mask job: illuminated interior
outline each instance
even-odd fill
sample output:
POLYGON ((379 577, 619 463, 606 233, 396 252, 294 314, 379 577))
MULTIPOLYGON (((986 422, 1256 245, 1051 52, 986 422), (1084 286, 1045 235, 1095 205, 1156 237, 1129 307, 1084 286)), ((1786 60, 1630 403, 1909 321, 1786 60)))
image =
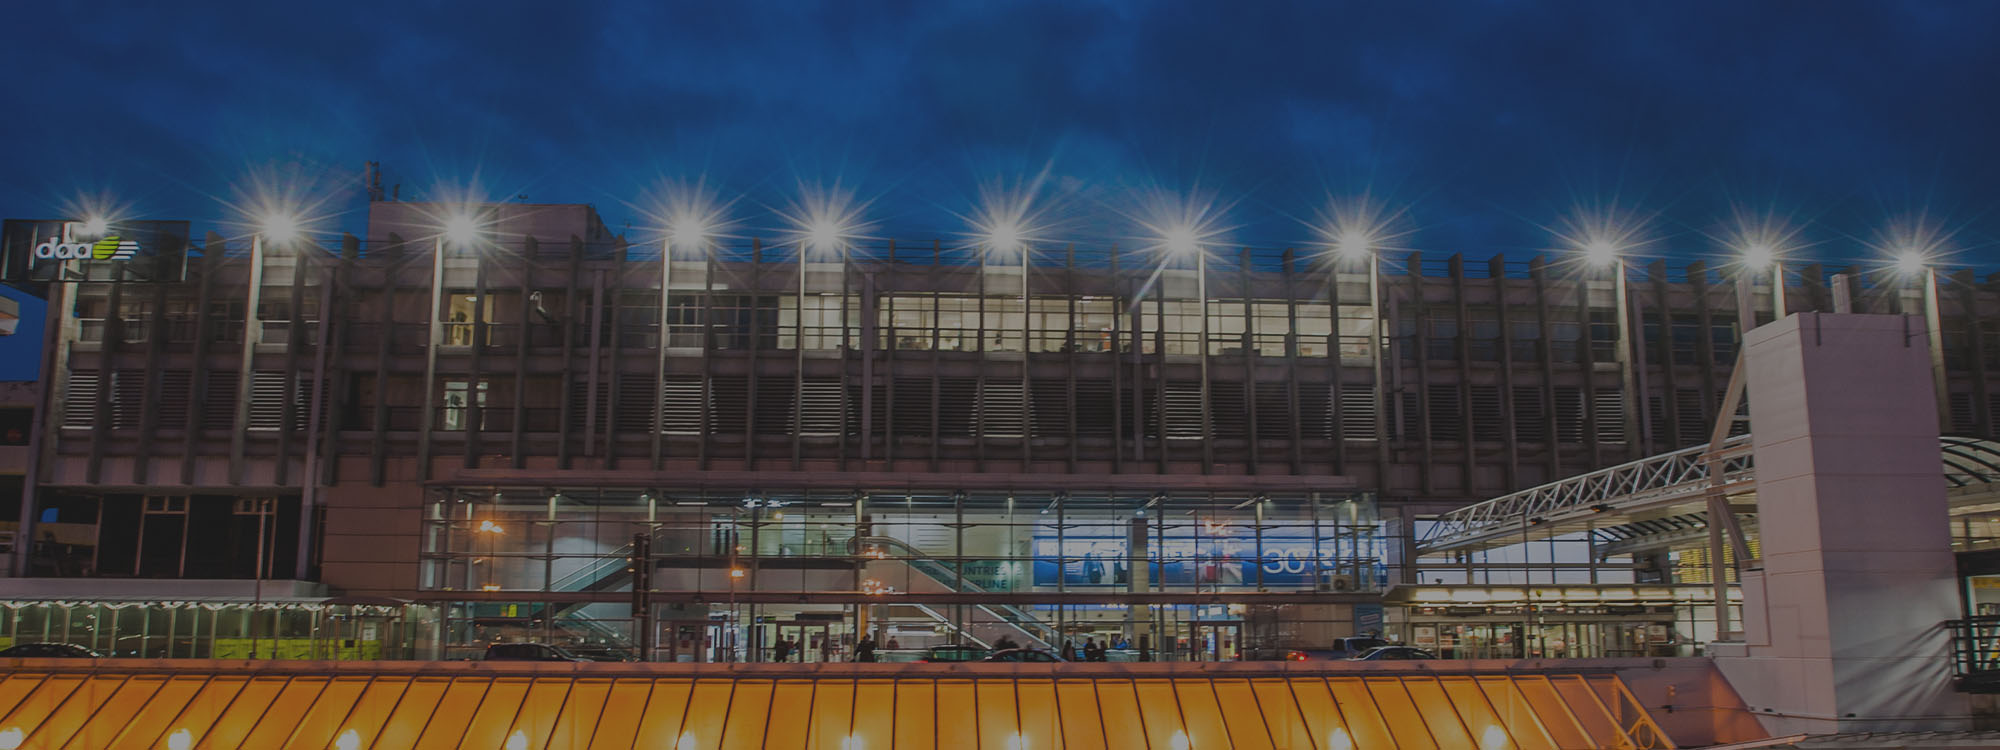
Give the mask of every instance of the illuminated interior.
POLYGON ((1250 748, 1342 750, 1357 748, 1477 748, 1481 750, 1672 747, 1615 676, 1570 674, 1414 674, 1378 671, 1316 672, 1270 670, 1192 677, 1170 672, 987 672, 894 666, 820 674, 689 671, 667 676, 609 665, 592 673, 429 664, 401 672, 330 672, 295 663, 238 671, 173 672, 167 669, 63 671, 44 661, 9 674, 0 685, 0 747, 185 748, 675 748, 828 748, 842 750, 906 748, 1250 748))

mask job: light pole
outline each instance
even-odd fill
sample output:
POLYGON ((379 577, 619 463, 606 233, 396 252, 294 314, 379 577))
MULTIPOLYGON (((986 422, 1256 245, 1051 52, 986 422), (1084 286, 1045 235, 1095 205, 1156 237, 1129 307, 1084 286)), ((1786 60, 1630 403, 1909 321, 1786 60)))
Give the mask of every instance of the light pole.
MULTIPOLYGON (((1209 384, 1209 358, 1208 354, 1209 322, 1207 312, 1208 297, 1206 287, 1206 253, 1197 230, 1190 226, 1179 226, 1167 230, 1162 238, 1162 245, 1169 256, 1183 258, 1191 254, 1195 261, 1196 287, 1199 319, 1197 349, 1198 356, 1200 432, 1204 467, 1213 464, 1213 447, 1209 437, 1212 417, 1209 384)), ((1164 281, 1161 296, 1165 299, 1164 281)), ((1165 424, 1160 427, 1164 436, 1165 424)))
POLYGON ((1951 422, 1945 365, 1943 356, 1938 274, 1927 252, 1919 247, 1906 247, 1898 252, 1894 260, 1896 270, 1904 279, 1919 278, 1922 290, 1922 305, 1926 328, 1932 373, 1941 431, 1949 431, 1951 422))
POLYGON ((1650 417, 1643 402, 1644 374, 1632 361, 1633 338, 1626 264, 1623 257, 1625 249, 1611 239, 1597 238, 1586 242, 1583 248, 1585 262, 1593 268, 1607 269, 1612 273, 1616 311, 1617 343, 1614 359, 1620 371, 1623 408, 1627 443, 1640 446, 1639 453, 1644 453, 1650 441, 1650 417))
POLYGON ((663 390, 659 385, 665 381, 667 373, 668 350, 672 343, 671 332, 670 296, 672 274, 673 252, 677 244, 685 252, 691 250, 699 252, 705 249, 714 231, 710 219, 690 212, 672 219, 661 245, 659 310, 658 314, 659 340, 657 344, 655 411, 651 441, 652 462, 657 470, 663 455, 663 438, 666 407, 663 390))
MULTIPOLYGON (((445 251, 448 243, 461 248, 472 248, 478 237, 478 225, 473 216, 467 213, 458 213, 446 221, 441 232, 433 238, 433 267, 428 314, 428 333, 420 431, 421 438, 418 442, 418 470, 421 476, 428 477, 430 472, 430 435, 435 426, 436 375, 438 350, 444 343, 443 324, 441 313, 445 267, 445 251)), ((467 398, 476 398, 476 391, 469 390, 467 398)))

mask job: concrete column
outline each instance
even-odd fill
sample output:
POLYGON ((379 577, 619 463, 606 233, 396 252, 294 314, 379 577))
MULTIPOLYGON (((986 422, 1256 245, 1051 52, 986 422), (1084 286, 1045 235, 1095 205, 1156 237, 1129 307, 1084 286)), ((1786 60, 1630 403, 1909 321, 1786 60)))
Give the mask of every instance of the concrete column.
MULTIPOLYGON (((1148 518, 1138 517, 1130 520, 1127 542, 1127 592, 1142 593, 1149 591, 1150 583, 1149 549, 1150 543, 1148 518)), ((1153 619, 1150 606, 1142 604, 1130 604, 1127 613, 1127 626, 1134 644, 1142 637, 1151 635, 1153 619)))
POLYGON ((1745 336, 1763 568, 1745 573, 1745 643, 1715 645, 1716 663, 1772 734, 1963 728, 1970 709, 1950 685, 1948 636, 1939 623, 1959 615, 1928 350, 1923 327, 1900 316, 1801 314, 1756 328, 1745 336))

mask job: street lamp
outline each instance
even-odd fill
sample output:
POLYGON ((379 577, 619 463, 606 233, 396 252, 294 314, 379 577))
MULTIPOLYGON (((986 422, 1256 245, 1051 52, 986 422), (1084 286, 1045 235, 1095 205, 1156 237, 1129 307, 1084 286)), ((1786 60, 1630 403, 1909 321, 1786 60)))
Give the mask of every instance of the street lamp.
POLYGON ((93 215, 85 218, 80 224, 79 230, 87 237, 94 238, 101 238, 109 232, 109 220, 101 215, 93 215))
POLYGON ((1950 425, 1950 411, 1942 345, 1940 295, 1937 269, 1932 262, 1932 254, 1928 248, 1915 244, 1905 244, 1894 252, 1892 260, 1894 271, 1903 279, 1918 279, 1922 289, 1922 306, 1929 342, 1934 387, 1937 397, 1940 426, 1950 425))
POLYGON ((1752 242, 1744 247, 1741 252, 1740 262, 1744 267, 1756 271, 1762 271, 1772 266, 1776 261, 1776 251, 1771 245, 1761 242, 1752 242))
POLYGON ((288 211, 277 211, 263 217, 259 225, 261 237, 267 241, 281 245, 287 245, 295 241, 301 234, 300 221, 296 215, 288 211))
POLYGON ((1930 268, 1928 255, 1921 248, 1907 247, 1897 251, 1893 259, 1894 267, 1900 275, 1911 277, 1929 272, 1930 268))
POLYGON ((1353 264, 1367 261, 1374 253, 1375 238, 1368 232, 1356 229, 1347 229, 1339 232, 1335 237, 1332 247, 1335 258, 1341 262, 1353 264))
MULTIPOLYGON (((418 441, 418 464, 427 474, 430 461, 431 441, 428 437, 434 428, 437 416, 435 404, 438 349, 445 344, 445 332, 442 311, 444 290, 445 254, 448 243, 463 250, 471 250, 479 239, 479 221, 462 205, 438 225, 439 233, 433 237, 433 265, 428 313, 428 345, 426 349, 423 388, 423 411, 420 417, 420 433, 426 437, 418 441)), ((468 395, 469 403, 477 403, 475 395, 468 395)))
POLYGON ((1611 273, 1614 290, 1615 320, 1618 334, 1614 360, 1620 371, 1625 423, 1627 427, 1627 441, 1636 443, 1643 448, 1649 444, 1650 418, 1640 400, 1645 388, 1643 368, 1633 364, 1633 335, 1626 264, 1624 258, 1630 248, 1627 242, 1634 232, 1613 226, 1603 226, 1585 234, 1578 246, 1586 265, 1593 269, 1607 270, 1611 273))
POLYGON ((447 239, 451 244, 461 247, 469 247, 477 240, 478 228, 476 220, 469 214, 460 213, 449 218, 442 228, 443 232, 439 237, 440 248, 447 239))
POLYGON ((1586 263, 1594 268, 1606 268, 1620 263, 1622 255, 1622 248, 1616 243, 1606 238, 1593 238, 1584 243, 1582 250, 1586 263))
POLYGON ((1756 325, 1753 299, 1755 275, 1770 271, 1773 320, 1783 318, 1787 313, 1787 305, 1782 254, 1779 248, 1768 241, 1753 239, 1742 243, 1738 253, 1738 264, 1742 270, 1736 276, 1739 311, 1742 327, 1746 331, 1756 325))
POLYGON ((1022 377, 1025 384, 1028 377, 1028 361, 1024 355, 1032 350, 1033 312, 1031 308, 1030 285, 1031 252, 1026 236, 1028 232, 1019 220, 1011 217, 995 217, 977 227, 981 252, 980 265, 982 278, 987 259, 994 255, 1018 255, 1021 268, 1020 304, 1022 316, 1021 326, 1023 361, 1022 377))
MULTIPOLYGON (((858 213, 842 194, 835 193, 816 197, 808 196, 791 232, 793 242, 798 245, 798 296, 796 304, 796 325, 798 341, 794 345, 801 358, 806 347, 806 331, 805 327, 808 266, 812 256, 836 256, 843 264, 843 298, 845 294, 844 266, 851 243, 862 229, 858 213)), ((842 345, 846 344, 846 305, 842 303, 842 345)))

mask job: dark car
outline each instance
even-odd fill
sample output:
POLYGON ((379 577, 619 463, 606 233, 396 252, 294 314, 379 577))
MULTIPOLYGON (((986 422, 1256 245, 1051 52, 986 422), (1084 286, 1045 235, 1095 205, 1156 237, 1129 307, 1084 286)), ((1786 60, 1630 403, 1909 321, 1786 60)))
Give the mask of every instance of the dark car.
POLYGON ((1336 660, 1351 659, 1362 656, 1377 648, 1392 645, 1380 638, 1361 636, 1336 638, 1331 649, 1321 656, 1315 652, 1314 656, 1327 659, 1336 660))
POLYGON ((962 662, 981 661, 993 652, 989 649, 969 646, 937 646, 929 649, 923 657, 917 660, 921 662, 962 662))
POLYGON ((1392 646, 1378 647, 1352 659, 1356 661, 1411 660, 1429 660, 1437 658, 1428 651, 1408 646, 1392 646))
POLYGON ((1003 649, 994 652, 979 661, 988 662, 1020 662, 1059 663, 1067 661, 1059 655, 1046 649, 1027 648, 1003 649))
POLYGON ((507 643, 489 645, 484 657, 485 661, 580 662, 588 662, 592 660, 577 655, 557 646, 537 643, 507 643))
POLYGON ((101 654, 83 646, 66 643, 35 642, 15 645, 0 651, 0 658, 102 658, 101 654))

